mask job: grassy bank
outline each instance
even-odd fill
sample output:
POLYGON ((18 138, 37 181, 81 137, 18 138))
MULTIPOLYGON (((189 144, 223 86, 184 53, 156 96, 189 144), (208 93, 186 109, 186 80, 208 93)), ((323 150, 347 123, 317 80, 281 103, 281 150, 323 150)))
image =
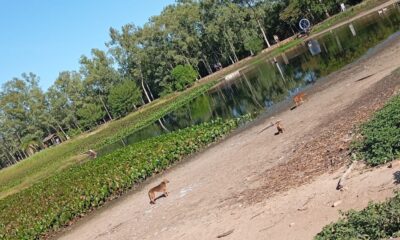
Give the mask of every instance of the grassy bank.
POLYGON ((242 118, 225 121, 219 120, 207 123, 146 140, 116 151, 110 154, 82 164, 74 166, 60 173, 17 193, 0 200, 0 239, 36 239, 47 232, 63 226, 76 217, 84 214, 90 210, 101 205, 108 199, 118 195, 150 176, 165 169, 175 162, 201 149, 224 136, 237 127, 240 122, 247 121, 251 116, 246 116, 242 118))
POLYGON ((79 162, 86 158, 82 153, 90 149, 96 149, 130 134, 152 123, 169 112, 178 108, 184 105, 196 97, 204 93, 216 83, 215 81, 210 81, 204 83, 198 84, 185 92, 173 94, 157 100, 122 119, 107 123, 96 130, 92 132, 83 134, 75 138, 65 142, 55 147, 46 149, 23 161, 15 165, 0 171, 0 198, 7 196, 28 187, 39 180, 53 175, 61 170, 79 162))
MULTIPOLYGON (((356 211, 352 210, 344 214, 344 217, 337 222, 327 226, 314 238, 319 240, 326 239, 382 239, 392 237, 400 237, 400 191, 395 196, 395 197, 383 203, 375 204, 371 203, 368 207, 360 211, 356 211)), ((390 100, 384 107, 375 114, 371 120, 361 126, 360 131, 361 139, 355 142, 353 149, 365 162, 372 166, 380 165, 400 157, 400 94, 390 100)), ((398 70, 394 74, 400 78, 400 71, 398 70)))
POLYGON ((352 18, 361 13, 367 11, 376 7, 384 3, 390 1, 388 0, 365 0, 365 1, 348 9, 344 12, 340 12, 340 13, 333 16, 318 24, 314 26, 311 32, 311 34, 316 34, 321 32, 331 27, 351 19, 352 18))

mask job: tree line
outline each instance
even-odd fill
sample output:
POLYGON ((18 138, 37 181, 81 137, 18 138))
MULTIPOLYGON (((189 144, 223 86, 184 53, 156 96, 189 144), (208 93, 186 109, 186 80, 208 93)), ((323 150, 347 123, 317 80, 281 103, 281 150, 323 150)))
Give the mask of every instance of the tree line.
POLYGON ((210 74, 224 66, 232 64, 243 58, 257 53, 273 44, 273 35, 277 35, 281 39, 287 38, 299 31, 297 24, 300 19, 305 17, 315 24, 340 11, 339 3, 343 2, 350 5, 356 4, 362 0, 179 0, 175 3, 164 8, 160 15, 151 17, 147 23, 142 26, 127 24, 118 29, 110 28, 109 33, 110 38, 106 43, 106 50, 92 49, 91 55, 80 57, 80 70, 60 72, 54 83, 46 92, 39 87, 39 77, 33 73, 25 73, 6 82, 0 89, 0 168, 13 164, 46 147, 42 140, 50 134, 56 133, 62 141, 113 119, 122 117, 138 108, 164 95, 185 89, 198 79, 210 74))

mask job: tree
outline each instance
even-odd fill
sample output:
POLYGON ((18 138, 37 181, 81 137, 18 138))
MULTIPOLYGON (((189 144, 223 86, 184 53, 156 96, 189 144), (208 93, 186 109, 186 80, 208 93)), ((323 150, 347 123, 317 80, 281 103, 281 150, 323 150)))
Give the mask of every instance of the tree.
POLYGON ((136 105, 140 102, 141 93, 134 81, 129 80, 125 80, 124 82, 113 87, 110 91, 108 98, 109 104, 111 107, 112 114, 115 116, 121 116, 125 115, 130 112, 134 109, 136 109, 136 105))
POLYGON ((112 67, 113 63, 113 59, 107 56, 105 52, 98 49, 92 49, 92 60, 85 56, 82 56, 80 60, 81 66, 81 72, 84 77, 84 84, 87 90, 87 94, 93 98, 97 98, 102 105, 109 118, 112 119, 111 115, 109 111, 109 106, 107 106, 107 97, 111 88, 112 84, 118 84, 122 79, 118 72, 112 67))
POLYGON ((127 24, 122 27, 121 31, 111 28, 110 33, 111 40, 108 44, 111 53, 117 61, 120 68, 119 70, 123 78, 128 79, 138 79, 138 85, 141 86, 142 92, 147 102, 151 102, 154 97, 147 81, 147 75, 151 72, 146 70, 150 67, 146 63, 151 62, 157 63, 160 61, 150 61, 152 54, 149 53, 145 44, 151 42, 141 35, 147 35, 141 29, 132 24, 127 24))
POLYGON ((98 124, 98 123, 104 116, 106 114, 104 110, 101 105, 92 103, 86 103, 79 109, 78 109, 77 113, 80 119, 80 124, 85 128, 90 128, 98 124))
MULTIPOLYGON (((79 73, 72 71, 65 71, 60 73, 54 84, 49 88, 46 94, 46 98, 48 103, 48 111, 54 122, 58 127, 59 131, 63 132, 63 128, 64 129, 70 130, 74 128, 80 129, 80 126, 78 122, 77 109, 80 108, 83 103, 84 97, 84 90, 82 81, 81 76, 79 73)), ((65 134, 67 139, 69 137, 65 134)))
POLYGON ((173 84, 175 90, 181 91, 183 90, 190 85, 195 81, 197 76, 197 72, 195 71, 191 65, 178 65, 173 69, 171 73, 172 77, 174 80, 173 84))
POLYGON ((259 53, 263 48, 263 42, 258 36, 254 36, 248 35, 245 37, 244 44, 245 49, 251 52, 251 56, 252 55, 259 53))
POLYGON ((4 84, 0 96, 0 105, 2 120, 2 125, 6 131, 2 136, 3 140, 13 143, 7 148, 12 150, 11 154, 17 154, 19 159, 27 157, 28 155, 27 149, 23 145, 35 140, 39 149, 41 146, 40 141, 45 135, 51 131, 50 129, 55 127, 46 121, 46 108, 45 97, 42 90, 38 86, 39 79, 35 74, 31 73, 27 74, 25 73, 19 78, 14 78, 4 84))

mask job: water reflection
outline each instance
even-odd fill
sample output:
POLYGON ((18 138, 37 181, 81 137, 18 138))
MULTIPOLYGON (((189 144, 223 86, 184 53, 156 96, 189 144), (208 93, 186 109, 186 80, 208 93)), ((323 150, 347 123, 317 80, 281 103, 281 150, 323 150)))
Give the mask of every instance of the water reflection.
POLYGON ((350 24, 331 31, 315 40, 320 47, 320 53, 314 56, 310 52, 306 43, 285 52, 275 58, 265 59, 258 64, 249 66, 245 69, 230 75, 217 86, 213 88, 207 93, 196 98, 186 105, 168 114, 153 124, 138 131, 117 143, 108 146, 100 150, 99 154, 110 152, 127 144, 131 144, 138 141, 172 131, 211 120, 219 117, 224 119, 241 116, 245 114, 268 110, 276 104, 292 96, 308 85, 313 84, 318 79, 327 75, 356 60, 377 44, 399 30, 400 24, 400 16, 398 8, 393 8, 385 14, 380 16, 376 13, 367 16, 350 24))

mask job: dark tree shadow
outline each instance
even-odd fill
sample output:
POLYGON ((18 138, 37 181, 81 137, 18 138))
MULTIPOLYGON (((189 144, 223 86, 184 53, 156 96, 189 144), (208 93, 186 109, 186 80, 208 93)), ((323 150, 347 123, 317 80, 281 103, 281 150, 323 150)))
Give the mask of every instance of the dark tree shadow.
POLYGON ((393 173, 394 181, 395 179, 394 183, 396 184, 400 184, 400 171, 395 171, 397 172, 393 173))

